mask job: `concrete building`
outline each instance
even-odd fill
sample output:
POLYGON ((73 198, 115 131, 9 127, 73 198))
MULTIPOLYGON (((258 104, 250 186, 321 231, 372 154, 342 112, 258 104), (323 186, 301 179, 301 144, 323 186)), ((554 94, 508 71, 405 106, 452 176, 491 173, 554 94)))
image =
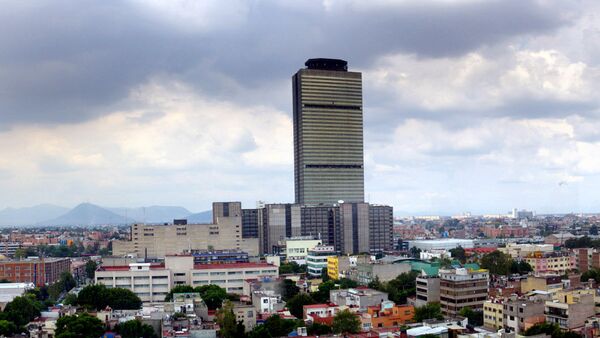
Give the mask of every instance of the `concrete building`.
POLYGON ((147 263, 131 263, 127 266, 102 266, 96 271, 95 278, 96 284, 103 284, 110 288, 124 288, 133 292, 144 302, 162 302, 172 287, 172 270, 166 269, 163 265, 147 263))
POLYGON ((563 287, 561 276, 557 275, 538 275, 536 276, 529 276, 525 279, 521 281, 521 292, 525 293, 536 290, 548 292, 556 292, 562 289, 563 287))
POLYGON ((259 213, 261 209, 242 209, 242 238, 259 238, 259 213))
POLYGON ((242 209, 241 202, 213 202, 212 207, 212 212, 213 224, 218 224, 218 219, 225 217, 242 217, 242 209))
POLYGON ((131 237, 129 241, 113 241, 113 255, 118 256, 124 256, 132 254, 142 258, 162 258, 168 255, 199 250, 238 250, 246 252, 252 256, 258 256, 258 238, 242 238, 242 220, 241 211, 238 207, 238 202, 227 203, 221 202, 213 204, 218 210, 214 217, 216 221, 214 224, 191 224, 153 225, 135 224, 131 226, 131 237), (219 216, 226 213, 230 216, 219 216))
POLYGON ((386 282, 396 278, 399 274, 411 272, 412 268, 409 263, 397 263, 389 264, 366 262, 358 262, 356 267, 347 272, 347 278, 353 280, 362 285, 366 285, 376 279, 382 282, 386 282))
POLYGON ((391 301, 384 301, 378 305, 369 307, 367 308, 367 312, 371 317, 371 328, 382 328, 399 327, 405 324, 413 322, 414 314, 415 310, 413 305, 397 305, 391 301))
POLYGON ((330 300, 331 302, 340 306, 344 306, 358 308, 361 310, 365 310, 369 307, 378 305, 385 301, 388 301, 388 294, 377 290, 362 287, 360 288, 330 290, 330 300))
POLYGON ((359 260, 362 262, 368 262, 369 258, 368 256, 333 256, 327 258, 327 269, 329 278, 333 280, 337 280, 341 278, 348 278, 351 269, 356 267, 359 260))
POLYGON ((392 250, 394 248, 393 219, 393 207, 384 205, 375 205, 371 204, 369 207, 369 251, 367 252, 374 253, 388 251, 392 250))
POLYGON ((302 235, 301 228, 301 223, 300 206, 292 204, 266 204, 259 212, 259 235, 261 242, 260 252, 264 254, 281 254, 280 243, 284 242, 286 238, 288 238, 302 235))
POLYGON ((560 274, 564 274, 571 270, 576 268, 576 259, 575 255, 569 252, 555 252, 542 254, 537 252, 526 257, 522 259, 531 265, 535 273, 543 273, 550 272, 560 274))
POLYGON ((285 240, 285 254, 287 262, 295 262, 300 265, 306 265, 306 256, 308 255, 308 251, 312 249, 317 246, 322 244, 322 240, 315 239, 311 236, 301 236, 289 238, 285 240))
POLYGON ((471 270, 464 268, 458 268, 449 270, 439 269, 440 283, 440 304, 443 313, 448 316, 456 316, 462 308, 469 307, 476 311, 483 311, 483 303, 487 300, 489 279, 489 275, 488 271, 484 269, 476 270, 471 270))
POLYGON ((409 241, 409 249, 415 247, 423 251, 442 250, 448 250, 456 248, 460 246, 465 249, 470 248, 474 248, 474 241, 467 239, 459 239, 449 238, 447 239, 423 240, 419 240, 409 241))
POLYGON ((559 295, 555 300, 545 302, 545 312, 546 322, 558 324, 561 329, 570 330, 576 329, 584 327, 586 319, 595 315, 594 303, 594 295, 580 291, 573 291, 559 295))
POLYGON ((310 250, 309 251, 306 258, 307 266, 307 271, 308 275, 315 277, 320 277, 323 269, 327 267, 327 261, 328 257, 336 256, 336 252, 334 247, 332 246, 319 245, 310 250))
POLYGON ((236 317, 236 322, 242 322, 245 328, 245 332, 250 332, 256 326, 257 314, 256 310, 253 305, 251 305, 239 302, 234 302, 233 312, 236 317))
POLYGON ((544 301, 539 300, 517 299, 508 299, 503 306, 503 326, 516 334, 523 334, 525 330, 534 325, 545 321, 544 312, 544 301))
POLYGON ((0 279, 5 279, 14 283, 33 283, 37 286, 43 286, 48 284, 52 284, 59 280, 62 272, 70 272, 71 266, 71 262, 69 258, 41 258, 34 257, 22 260, 18 260, 0 261, 0 279))
POLYGON ((268 277, 274 279, 278 277, 278 267, 265 263, 232 263, 228 264, 196 264, 191 271, 191 283, 188 285, 199 286, 211 284, 215 284, 223 288, 229 293, 243 294, 244 279, 261 278, 268 277))
POLYGON ((497 250, 509 255, 513 258, 523 258, 534 254, 539 253, 545 254, 554 252, 554 246, 551 244, 525 244, 511 243, 507 243, 505 247, 501 247, 497 249, 497 250))
POLYGON ((431 276, 422 274, 416 278, 416 293, 415 306, 419 307, 425 305, 429 303, 440 302, 440 278, 436 275, 431 276))
POLYGON ((483 309, 484 317, 484 327, 490 330, 494 330, 496 331, 501 329, 504 327, 503 310, 504 306, 502 301, 499 299, 493 299, 485 301, 483 309))
POLYGON ((364 202, 363 118, 362 103, 362 74, 358 72, 347 72, 347 61, 331 59, 310 59, 305 64, 308 68, 299 70, 293 77, 294 172, 295 184, 295 199, 297 204, 332 204, 342 200, 349 202, 364 202))

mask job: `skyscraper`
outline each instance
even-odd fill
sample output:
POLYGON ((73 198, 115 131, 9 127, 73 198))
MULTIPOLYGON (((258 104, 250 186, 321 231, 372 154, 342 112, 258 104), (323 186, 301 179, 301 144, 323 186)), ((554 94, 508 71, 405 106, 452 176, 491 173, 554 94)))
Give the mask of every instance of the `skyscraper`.
POLYGON ((358 72, 347 72, 347 61, 334 59, 309 59, 305 64, 307 68, 299 70, 293 77, 293 98, 295 198, 297 204, 332 204, 342 200, 346 202, 364 202, 363 120, 362 103, 362 74, 358 72))

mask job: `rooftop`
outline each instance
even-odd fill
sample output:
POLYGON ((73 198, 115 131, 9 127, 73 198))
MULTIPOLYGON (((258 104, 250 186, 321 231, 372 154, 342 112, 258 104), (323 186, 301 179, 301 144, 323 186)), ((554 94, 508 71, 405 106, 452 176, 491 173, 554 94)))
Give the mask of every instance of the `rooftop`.
POLYGON ((277 266, 271 264, 265 263, 259 263, 244 262, 240 263, 226 263, 204 264, 195 264, 193 269, 231 269, 252 268, 265 268, 270 267, 272 268, 277 266))

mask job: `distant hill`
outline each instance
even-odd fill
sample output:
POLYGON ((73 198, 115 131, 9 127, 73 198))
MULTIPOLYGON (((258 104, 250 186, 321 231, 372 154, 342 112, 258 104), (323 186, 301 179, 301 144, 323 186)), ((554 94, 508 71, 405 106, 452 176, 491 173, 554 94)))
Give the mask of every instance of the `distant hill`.
POLYGON ((66 213, 70 210, 67 208, 49 204, 36 205, 36 206, 20 208, 7 208, 0 211, 0 226, 13 226, 34 225, 44 220, 55 218, 66 213))
POLYGON ((187 215, 188 224, 203 224, 212 223, 212 210, 209 210, 201 212, 192 214, 188 216, 187 215))
POLYGON ((103 225, 110 224, 114 225, 132 223, 133 220, 119 215, 111 211, 96 205, 88 203, 82 203, 61 216, 37 223, 40 225, 103 225))
POLYGON ((174 206, 151 206, 149 207, 127 208, 105 208, 108 210, 123 217, 126 217, 140 223, 158 223, 173 222, 174 219, 185 219, 192 214, 190 211, 182 207, 174 206))

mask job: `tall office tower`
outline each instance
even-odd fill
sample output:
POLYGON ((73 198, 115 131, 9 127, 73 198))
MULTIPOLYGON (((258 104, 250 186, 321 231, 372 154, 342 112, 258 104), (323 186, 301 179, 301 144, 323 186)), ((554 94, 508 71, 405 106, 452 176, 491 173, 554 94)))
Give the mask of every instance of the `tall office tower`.
POLYGON ((295 178, 295 199, 297 204, 332 204, 342 200, 346 202, 364 202, 363 120, 362 101, 362 74, 358 72, 348 72, 346 61, 334 59, 309 59, 305 64, 307 68, 299 70, 293 77, 294 170, 295 178))
POLYGON ((259 209, 258 220, 259 224, 258 228, 260 245, 260 252, 268 254, 278 253, 280 247, 284 245, 287 238, 301 235, 300 212, 300 206, 291 204, 266 204, 263 209, 259 209))
POLYGON ((217 217, 242 217, 242 211, 241 202, 213 202, 212 208, 213 212, 212 211, 213 224, 217 224, 217 217))
POLYGON ((369 205, 369 242, 370 252, 373 253, 393 250, 394 246, 393 239, 393 207, 384 205, 369 205))
POLYGON ((365 203, 343 203, 339 205, 340 219, 340 241, 341 251, 344 253, 358 254, 370 251, 369 218, 369 204, 365 203))
POLYGON ((258 231, 259 223, 259 219, 258 215, 261 209, 242 209, 242 238, 259 238, 259 229, 258 231))

